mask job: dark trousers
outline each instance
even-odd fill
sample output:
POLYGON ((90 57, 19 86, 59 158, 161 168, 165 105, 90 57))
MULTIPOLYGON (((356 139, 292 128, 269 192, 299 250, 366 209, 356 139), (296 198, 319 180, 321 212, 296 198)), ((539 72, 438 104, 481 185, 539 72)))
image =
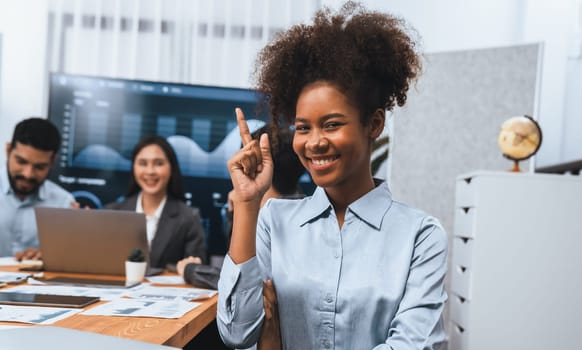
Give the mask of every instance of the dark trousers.
POLYGON ((216 321, 216 319, 205 328, 193 339, 184 347, 184 350, 229 350, 230 348, 226 347, 222 341, 218 332, 216 321))

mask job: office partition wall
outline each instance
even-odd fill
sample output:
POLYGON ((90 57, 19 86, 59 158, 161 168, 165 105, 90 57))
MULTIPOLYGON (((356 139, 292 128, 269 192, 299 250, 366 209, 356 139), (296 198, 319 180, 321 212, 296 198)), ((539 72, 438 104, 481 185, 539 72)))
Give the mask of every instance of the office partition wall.
MULTIPOLYGON (((407 106, 394 112, 390 161, 390 183, 395 198, 423 209, 439 218, 447 231, 452 233, 455 179, 459 174, 475 170, 505 170, 511 168, 512 163, 503 157, 497 145, 497 138, 502 122, 511 116, 527 114, 532 115, 535 109, 541 44, 532 44, 519 46, 426 54, 423 74, 409 92, 407 106)), ((527 171, 530 165, 527 161, 521 163, 521 168, 527 171)))

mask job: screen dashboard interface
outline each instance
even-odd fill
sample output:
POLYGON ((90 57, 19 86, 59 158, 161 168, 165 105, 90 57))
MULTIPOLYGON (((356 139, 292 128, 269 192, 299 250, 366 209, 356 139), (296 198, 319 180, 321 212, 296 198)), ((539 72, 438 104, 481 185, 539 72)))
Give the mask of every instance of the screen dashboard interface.
POLYGON ((259 96, 255 91, 242 89, 104 78, 53 73, 50 77, 48 118, 60 129, 63 141, 56 164, 50 176, 52 180, 72 193, 82 206, 101 208, 106 204, 123 198, 129 182, 132 149, 143 136, 158 135, 165 137, 173 147, 176 152, 184 180, 187 204, 199 208, 208 237, 206 241, 210 253, 222 254, 226 251, 223 229, 223 206, 232 187, 226 165, 227 160, 239 149, 241 143, 234 111, 235 107, 242 107, 252 132, 265 124, 266 108, 261 116, 256 113, 259 96))

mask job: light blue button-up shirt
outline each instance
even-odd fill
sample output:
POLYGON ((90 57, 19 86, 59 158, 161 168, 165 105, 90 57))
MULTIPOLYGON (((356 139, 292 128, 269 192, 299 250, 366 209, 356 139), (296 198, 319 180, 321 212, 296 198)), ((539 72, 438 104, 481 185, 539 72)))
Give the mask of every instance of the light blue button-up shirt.
POLYGON ((17 197, 10 185, 8 178, 7 167, 3 166, 0 171, 0 256, 11 256, 15 253, 30 247, 38 248, 39 243, 38 238, 34 207, 58 207, 67 208, 71 207, 71 203, 74 199, 72 195, 51 181, 47 180, 41 185, 36 193, 30 195, 23 200, 17 197))
POLYGON ((260 212, 257 230, 257 256, 237 266, 227 255, 219 282, 218 327, 226 344, 235 347, 251 347, 258 339, 264 315, 262 297, 262 280, 272 277, 277 293, 283 349, 437 349, 447 341, 441 314, 447 297, 443 286, 446 269, 447 243, 446 234, 437 220, 418 210, 392 200, 387 184, 382 182, 376 188, 349 205, 341 231, 329 199, 322 188, 317 188, 313 196, 300 200, 270 200, 260 212))

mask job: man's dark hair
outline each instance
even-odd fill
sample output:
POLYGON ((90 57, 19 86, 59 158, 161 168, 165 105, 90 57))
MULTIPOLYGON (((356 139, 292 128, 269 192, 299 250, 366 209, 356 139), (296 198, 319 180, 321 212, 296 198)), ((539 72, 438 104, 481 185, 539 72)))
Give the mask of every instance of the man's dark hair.
POLYGON ((293 149, 292 144, 293 135, 289 128, 280 128, 275 133, 269 125, 266 125, 252 133, 253 139, 259 139, 261 134, 266 133, 269 135, 274 168, 272 180, 272 185, 276 191, 285 196, 296 194, 298 189, 298 181, 302 174, 305 173, 305 169, 293 149))
POLYGON ((52 151, 55 155, 60 148, 61 138, 59 131, 51 122, 43 118, 33 117, 21 121, 15 127, 11 143, 11 149, 14 149, 17 143, 33 147, 33 148, 45 151, 52 151))
POLYGON ((162 150, 170 163, 171 173, 167 186, 167 195, 176 199, 184 201, 185 198, 182 181, 183 181, 181 172, 175 151, 172 146, 168 143, 166 139, 160 136, 146 136, 140 140, 140 141, 134 148, 132 156, 132 164, 130 180, 128 190, 126 194, 126 198, 140 191, 141 189, 137 183, 133 169, 137 155, 144 147, 151 145, 158 145, 162 150))

